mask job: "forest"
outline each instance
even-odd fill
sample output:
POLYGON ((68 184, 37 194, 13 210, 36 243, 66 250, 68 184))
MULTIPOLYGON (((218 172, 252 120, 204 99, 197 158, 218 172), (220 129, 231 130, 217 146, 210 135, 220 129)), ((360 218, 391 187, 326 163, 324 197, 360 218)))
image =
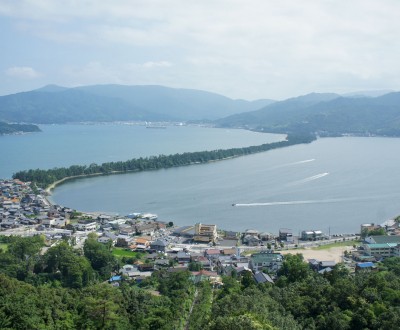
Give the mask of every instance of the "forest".
POLYGON ((126 161, 108 162, 100 165, 93 163, 89 165, 73 165, 67 168, 64 167, 45 170, 41 169, 33 169, 21 171, 14 174, 12 178, 27 182, 33 182, 38 187, 44 188, 56 182, 67 178, 94 175, 106 175, 116 173, 132 172, 153 170, 204 163, 257 153, 303 143, 310 143, 316 139, 314 135, 304 134, 306 135, 289 135, 286 140, 272 143, 240 148, 222 149, 209 151, 193 152, 188 152, 180 154, 168 155, 162 155, 128 160, 126 161))
POLYGON ((223 286, 213 286, 206 281, 195 284, 191 281, 189 271, 170 272, 166 270, 155 271, 150 277, 139 284, 133 281, 123 279, 118 288, 111 285, 105 280, 120 266, 118 260, 113 257, 109 246, 99 243, 91 233, 82 250, 73 248, 68 239, 55 246, 43 250, 45 242, 43 236, 25 237, 1 237, 0 264, 0 329, 194 329, 272 329, 398 329, 400 322, 400 257, 388 258, 381 262, 376 271, 360 271, 352 274, 343 264, 339 264, 329 273, 322 275, 312 270, 299 254, 286 256, 275 283, 256 284, 250 271, 223 277, 223 286))

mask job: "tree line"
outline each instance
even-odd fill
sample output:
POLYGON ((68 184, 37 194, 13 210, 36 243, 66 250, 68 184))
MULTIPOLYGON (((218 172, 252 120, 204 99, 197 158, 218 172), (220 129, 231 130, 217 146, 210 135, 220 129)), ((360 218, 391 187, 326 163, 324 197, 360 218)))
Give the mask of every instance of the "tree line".
POLYGON ((142 157, 125 161, 107 162, 100 165, 93 163, 89 165, 73 165, 69 167, 54 168, 45 170, 41 169, 31 169, 17 172, 13 176, 14 179, 18 179, 25 182, 33 182, 39 187, 44 188, 56 182, 70 177, 74 177, 96 175, 105 175, 114 173, 118 173, 164 169, 174 167, 185 166, 195 164, 199 164, 252 154, 303 143, 310 143, 316 139, 314 135, 290 135, 283 141, 253 146, 239 148, 221 149, 209 151, 191 152, 187 152, 179 154, 154 156, 142 158, 142 157))
POLYGON ((229 329, 246 330, 267 329, 272 330, 321 329, 345 330, 354 329, 397 329, 400 322, 400 257, 387 258, 380 263, 375 271, 360 271, 352 274, 343 264, 336 265, 332 271, 322 274, 313 271, 303 259, 302 255, 286 255, 276 283, 257 284, 250 271, 223 276, 223 286, 214 286, 207 281, 194 284, 188 271, 169 272, 165 269, 153 272, 152 276, 140 283, 123 280, 117 288, 103 282, 117 266, 107 247, 97 242, 94 236, 89 237, 82 250, 73 249, 67 240, 43 252, 44 241, 41 236, 27 238, 13 237, 1 239, 8 247, 0 251, 0 329, 109 329, 170 330, 175 329, 206 330, 229 329))

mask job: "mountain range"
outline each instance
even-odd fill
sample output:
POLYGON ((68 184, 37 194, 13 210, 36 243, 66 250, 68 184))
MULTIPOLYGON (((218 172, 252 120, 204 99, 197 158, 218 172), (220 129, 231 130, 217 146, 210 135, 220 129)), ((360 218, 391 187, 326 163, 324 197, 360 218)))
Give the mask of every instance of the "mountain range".
POLYGON ((317 133, 323 136, 336 136, 345 134, 360 135, 377 135, 400 136, 400 92, 395 92, 376 97, 344 97, 337 94, 320 94, 314 93, 274 103, 255 111, 230 116, 215 121, 220 127, 239 127, 263 131, 285 133, 317 133))
POLYGON ((160 86, 134 86, 112 85, 99 85, 70 88, 50 85, 36 90, 9 95, 0 97, 0 120, 11 122, 26 122, 43 124, 91 121, 172 121, 205 120, 213 120, 234 114, 258 109, 273 102, 272 100, 260 100, 254 101, 234 100, 218 94, 203 91, 187 89, 177 89, 160 86))
POLYGON ((345 134, 362 135, 381 135, 400 136, 400 93, 388 91, 366 91, 341 95, 332 93, 313 93, 280 101, 264 99, 254 101, 236 100, 217 94, 193 89, 179 89, 160 86, 152 86, 97 85, 69 88, 53 85, 49 85, 39 89, 0 97, 0 121, 44 124, 80 122, 143 121, 208 121, 220 127, 232 127, 280 133, 316 133, 322 136, 336 136, 345 134))

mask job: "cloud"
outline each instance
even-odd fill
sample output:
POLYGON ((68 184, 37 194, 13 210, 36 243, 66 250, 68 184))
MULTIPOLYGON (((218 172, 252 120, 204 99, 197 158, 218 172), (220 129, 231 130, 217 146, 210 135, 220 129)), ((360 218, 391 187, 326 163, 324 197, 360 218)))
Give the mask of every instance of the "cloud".
POLYGON ((173 64, 167 61, 161 61, 157 62, 149 61, 147 63, 146 61, 143 65, 144 68, 149 68, 166 67, 171 67, 172 65, 173 64))
POLYGON ((400 68, 397 63, 400 56, 399 20, 400 0, 358 0, 346 1, 284 0, 280 1, 266 0, 205 0, 201 1, 163 0, 140 1, 136 0, 99 1, 93 0, 78 1, 72 0, 17 0, 0 2, 0 18, 9 17, 10 32, 14 29, 13 42, 22 36, 20 43, 15 49, 27 47, 22 41, 29 41, 28 45, 43 52, 43 58, 50 58, 55 68, 72 67, 69 73, 83 84, 87 81, 94 83, 119 82, 139 83, 146 82, 210 90, 233 97, 248 98, 262 97, 282 98, 314 91, 330 91, 362 89, 373 87, 400 89, 400 68), (96 63, 87 64, 94 57, 101 64, 100 68, 96 63))
POLYGON ((33 79, 37 78, 41 76, 41 74, 32 68, 30 67, 9 67, 5 72, 8 76, 21 79, 33 79))

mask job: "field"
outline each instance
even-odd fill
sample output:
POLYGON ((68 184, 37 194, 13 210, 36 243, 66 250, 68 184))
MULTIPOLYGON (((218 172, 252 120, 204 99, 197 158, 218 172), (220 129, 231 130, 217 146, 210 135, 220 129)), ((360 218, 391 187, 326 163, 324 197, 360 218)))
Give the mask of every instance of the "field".
POLYGON ((123 248, 113 248, 112 252, 114 256, 120 258, 125 257, 132 258, 136 258, 140 259, 143 255, 143 253, 130 251, 131 250, 126 250, 123 248))

